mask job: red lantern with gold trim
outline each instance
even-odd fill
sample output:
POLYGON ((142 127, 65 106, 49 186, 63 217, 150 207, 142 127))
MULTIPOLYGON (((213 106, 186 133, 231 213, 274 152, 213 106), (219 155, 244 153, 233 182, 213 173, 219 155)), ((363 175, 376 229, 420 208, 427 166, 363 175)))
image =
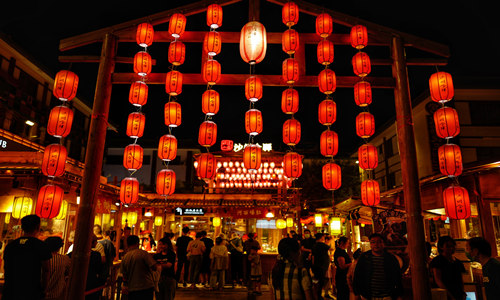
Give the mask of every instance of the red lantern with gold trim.
POLYGON ((282 12, 282 21, 287 27, 293 26, 298 23, 299 17, 299 9, 297 5, 293 2, 288 2, 283 5, 282 12))
POLYGON ((282 66, 282 76, 284 81, 288 84, 292 84, 299 80, 299 66, 298 62, 294 59, 292 58, 288 58, 283 61, 282 66))
POLYGON ((361 198, 363 205, 368 206, 377 206, 380 202, 380 190, 378 182, 375 180, 367 179, 369 180, 364 180, 361 184, 361 198))
POLYGON ((129 102, 133 105, 139 107, 143 106, 147 103, 148 93, 148 88, 147 84, 141 81, 137 81, 133 83, 132 83, 130 88, 129 95, 129 102))
POLYGON ((323 132, 320 137, 320 151, 323 156, 328 157, 334 157, 338 152, 339 142, 337 133, 331 130, 328 129, 324 131, 323 132))
POLYGON ((170 18, 169 23, 169 27, 168 31, 170 35, 176 39, 182 36, 185 31, 186 21, 186 17, 182 14, 178 13, 174 13, 170 18))
POLYGON ((223 11, 222 7, 218 4, 212 4, 208 6, 207 11, 207 26, 211 27, 211 28, 215 29, 219 28, 222 24, 223 16, 223 11))
POLYGON ((140 76, 144 76, 148 75, 151 71, 152 67, 152 59, 149 53, 148 53, 144 51, 140 51, 134 55, 134 72, 140 76))
POLYGON ((50 144, 45 148, 43 157, 42 162, 42 167, 41 167, 43 174, 47 176, 52 177, 60 176, 64 174, 66 161, 67 157, 67 152, 66 148, 62 145, 58 144, 50 144))
POLYGON ((431 99, 436 102, 444 103, 450 100, 454 97, 454 87, 451 74, 442 71, 432 74, 429 80, 429 87, 431 99))
POLYGON ((365 170, 370 170, 375 169, 378 165, 378 153, 377 149, 374 145, 370 144, 365 144, 361 146, 360 146, 358 150, 358 159, 360 168, 364 169, 365 170))
POLYGON ((356 25, 351 28, 350 37, 351 44, 353 48, 358 49, 362 49, 367 46, 368 42, 368 33, 366 27, 362 25, 356 25))
POLYGON ((139 138, 143 136, 145 125, 145 115, 139 112, 134 112, 129 114, 127 122, 127 127, 126 132, 127 136, 131 137, 132 138, 139 138))
POLYGON ((248 100, 252 102, 255 102, 262 98, 263 94, 263 87, 261 79, 257 76, 251 76, 246 79, 245 84, 245 95, 248 100))
POLYGON ((266 54, 267 48, 267 34, 264 25, 256 21, 252 21, 245 24, 241 31, 240 38, 240 55, 245 62, 250 64, 254 64, 259 63, 263 60, 266 54))
POLYGON ((204 62, 202 70, 203 80, 210 85, 213 85, 219 82, 221 78, 221 65, 215 60, 211 59, 204 62))
POLYGON ((471 216, 471 212, 469 195, 466 189, 462 187, 458 186, 450 186, 443 191, 443 200, 446 213, 449 218, 458 220, 461 219, 466 219, 471 216))
POLYGON ((300 142, 301 134, 301 126, 300 122, 295 119, 289 119, 284 122, 282 136, 283 134, 283 141, 286 145, 290 146, 294 146, 298 144, 300 142))
POLYGON ((364 138, 368 138, 372 136, 375 132, 375 121, 374 117, 371 113, 367 112, 361 112, 356 118, 356 132, 359 137, 364 138))
POLYGON ((209 147, 214 145, 216 143, 217 137, 217 124, 211 121, 204 121, 200 126, 199 131, 198 142, 201 146, 205 147, 209 147))
POLYGON ((35 211, 36 215, 41 218, 50 219, 54 218, 58 215, 64 195, 64 190, 60 187, 52 184, 48 184, 43 186, 40 190, 38 194, 37 202, 35 211))
POLYGON ((319 63, 324 65, 328 65, 334 62, 334 43, 328 40, 323 40, 318 43, 317 48, 317 58, 319 63))
POLYGON ((318 76, 318 85, 320 92, 321 92, 328 95, 336 91, 336 77, 335 72, 329 69, 323 69, 318 76))
POLYGON ((123 165, 127 170, 131 171, 135 171, 141 168, 142 167, 143 159, 143 149, 140 145, 136 144, 132 144, 125 147, 123 161, 123 165))
POLYGON ((318 109, 318 118, 319 122, 323 125, 327 125, 327 126, 332 124, 336 121, 337 111, 336 103, 333 100, 329 99, 325 99, 319 104, 318 109))
POLYGON ((299 35, 297 31, 293 29, 288 29, 283 33, 282 38, 282 49, 285 53, 290 54, 294 54, 299 48, 299 35))
POLYGON ((356 105, 361 106, 359 107, 364 107, 372 103, 372 94, 371 85, 369 82, 365 81, 358 81, 354 86, 354 97, 356 105))
POLYGON ((455 144, 446 144, 439 147, 438 152, 439 165, 440 171, 443 175, 452 176, 459 176, 462 172, 463 168, 462 161, 462 157, 461 150, 459 146, 455 144))
POLYGON ((201 153, 197 160, 198 164, 197 169, 197 176, 203 179, 213 179, 216 173, 217 167, 217 162, 216 158, 213 154, 209 153, 201 153))
POLYGON ((164 113, 164 117, 165 125, 169 126, 170 127, 177 127, 182 124, 181 123, 182 114, 181 111, 181 106, 179 103, 172 101, 165 103, 164 113))
POLYGON ((49 117, 47 127, 47 132, 51 135, 58 138, 65 137, 70 133, 74 116, 74 114, 71 108, 62 105, 52 108, 49 117))
POLYGON ((324 188, 328 190, 336 190, 340 188, 341 186, 341 170, 340 166, 334 163, 326 163, 322 168, 322 179, 324 188))
POLYGON ((215 31, 210 31, 205 34, 203 45, 204 51, 210 56, 214 56, 220 53, 222 44, 221 37, 220 33, 215 31))
POLYGON ((366 53, 362 52, 358 52, 353 56, 352 61, 353 70, 356 75, 360 77, 364 77, 368 75, 371 71, 371 62, 369 57, 366 53))
POLYGON ((62 70, 57 73, 54 81, 53 92, 54 96, 58 99, 62 101, 69 101, 73 99, 76 95, 79 81, 79 77, 74 73, 70 71, 66 70, 62 70))
POLYGON ((302 173, 302 156, 299 154, 295 152, 289 152, 284 155, 283 162, 283 168, 285 176, 291 179, 296 179, 300 177, 302 173))
POLYGON ((202 96, 202 112, 205 114, 210 116, 218 113, 220 104, 220 96, 218 92, 210 89, 205 91, 202 96))
POLYGON ((168 50, 168 60, 172 65, 177 66, 182 65, 185 61, 185 45, 183 42, 179 41, 174 41, 170 43, 168 50))
POLYGON ((166 93, 172 96, 176 96, 182 93, 183 75, 181 72, 175 70, 171 70, 173 71, 169 71, 166 75, 166 79, 165 86, 166 93))
POLYGON ((245 127, 247 134, 252 135, 257 135, 261 133, 263 129, 263 120, 261 111, 260 111, 256 109, 249 109, 245 114, 245 127))
POLYGON ((154 31, 153 26, 149 23, 145 22, 138 25, 136 33, 136 41, 139 46, 143 47, 147 47, 152 45, 154 38, 154 31))
POLYGON ((323 38, 325 38, 329 36, 332 32, 333 28, 333 21, 332 17, 328 14, 326 13, 322 13, 316 17, 316 34, 323 38))
POLYGON ((261 155, 262 150, 261 146, 260 146, 256 144, 249 144, 245 146, 243 155, 243 159, 244 167, 248 170, 257 170, 260 168, 261 164, 261 155))
POLYGON ((156 179, 156 191, 158 195, 165 196, 171 195, 175 192, 176 180, 176 175, 174 171, 170 169, 164 169, 159 172, 158 173, 156 179))
POLYGON ((293 114, 297 112, 299 108, 299 94, 296 90, 292 88, 288 88, 282 92, 281 105, 281 106, 283 113, 288 114, 293 114))
POLYGON ((138 201, 139 193, 139 182, 136 178, 132 177, 126 177, 121 181, 120 188, 120 199, 121 203, 126 204, 133 204, 137 202, 138 201))
POLYGON ((159 141, 158 152, 158 157, 164 161, 171 161, 175 159, 177 155, 177 153, 178 145, 176 137, 174 135, 166 134, 161 137, 159 141))
POLYGON ((456 110, 452 108, 448 107, 443 107, 434 112, 434 122, 436 130, 438 137, 447 139, 452 138, 456 136, 460 133, 460 128, 458 114, 456 110))

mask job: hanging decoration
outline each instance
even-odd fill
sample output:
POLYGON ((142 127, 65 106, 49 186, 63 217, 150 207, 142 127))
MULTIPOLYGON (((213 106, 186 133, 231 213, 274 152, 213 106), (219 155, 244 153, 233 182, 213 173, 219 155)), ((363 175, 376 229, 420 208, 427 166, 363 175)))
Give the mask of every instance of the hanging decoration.
POLYGON ((137 202, 139 197, 139 181, 134 177, 126 177, 121 181, 120 188, 120 199, 121 203, 126 204, 133 204, 137 202))
POLYGON ((377 181, 372 179, 366 179, 368 180, 364 180, 361 184, 361 198, 363 205, 368 206, 377 206, 380 202, 380 190, 379 185, 377 181))
POLYGON ((22 219, 23 217, 32 213, 33 205, 33 199, 29 197, 23 197, 25 196, 21 197, 15 197, 13 201, 12 212, 12 217, 18 219, 22 219))
POLYGON ((44 218, 49 219, 55 218, 59 213, 61 205, 64 195, 64 190, 60 187, 56 185, 50 184, 42 186, 39 192, 36 205, 35 212, 40 218, 44 218))

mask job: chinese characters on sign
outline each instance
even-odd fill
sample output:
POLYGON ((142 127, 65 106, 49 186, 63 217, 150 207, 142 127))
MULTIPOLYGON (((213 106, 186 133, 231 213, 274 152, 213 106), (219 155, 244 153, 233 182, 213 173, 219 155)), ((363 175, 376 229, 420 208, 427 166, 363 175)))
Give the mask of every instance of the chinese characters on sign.
MULTIPOLYGON (((242 150, 248 145, 247 143, 243 144, 239 143, 235 143, 233 147, 234 152, 238 152, 242 150)), ((272 143, 263 143, 262 145, 262 151, 268 152, 272 151, 272 143)), ((261 145, 257 143, 258 146, 261 146, 261 145)))
POLYGON ((203 208, 185 208, 177 207, 175 210, 175 215, 184 216, 203 216, 205 213, 205 209, 203 208))
POLYGON ((267 212, 267 210, 263 208, 237 208, 233 210, 231 215, 235 218, 241 218, 239 219, 248 218, 255 218, 259 219, 264 218, 267 212))

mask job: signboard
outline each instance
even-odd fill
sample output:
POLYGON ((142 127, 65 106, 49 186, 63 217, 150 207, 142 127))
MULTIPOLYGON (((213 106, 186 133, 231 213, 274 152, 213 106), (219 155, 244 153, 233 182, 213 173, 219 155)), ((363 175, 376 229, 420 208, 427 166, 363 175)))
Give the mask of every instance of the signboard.
POLYGON ((176 208, 175 209, 175 215, 182 216, 204 216, 205 212, 205 209, 203 208, 186 208, 178 207, 176 208))
POLYGON ((0 136, 0 151, 37 151, 37 150, 24 145, 10 139, 4 136, 0 136))
POLYGON ((238 219, 243 218, 255 218, 260 219, 265 218, 267 211, 267 209, 261 208, 234 208, 231 212, 231 216, 238 219))
MULTIPOLYGON (((233 145, 233 150, 234 152, 238 152, 244 149, 248 144, 248 143, 243 144, 239 143, 237 143, 233 145)), ((267 152, 268 152, 272 151, 272 143, 263 143, 261 146, 258 142, 257 145, 262 147, 262 151, 267 152)))

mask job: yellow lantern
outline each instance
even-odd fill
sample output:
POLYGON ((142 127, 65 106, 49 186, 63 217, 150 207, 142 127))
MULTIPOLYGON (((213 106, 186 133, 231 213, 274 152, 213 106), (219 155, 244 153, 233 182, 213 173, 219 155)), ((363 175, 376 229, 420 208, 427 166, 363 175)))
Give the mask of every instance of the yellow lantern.
POLYGON ((145 230, 145 223, 146 222, 142 221, 140 222, 140 226, 139 226, 141 231, 145 230))
POLYGON ((138 219, 138 215, 137 212, 133 211, 129 212, 128 212, 127 216, 128 224, 130 225, 134 225, 136 224, 138 219))
POLYGON ((160 226, 163 224, 163 217, 161 216, 155 216, 154 223, 154 225, 159 227, 160 226))
POLYGON ((315 214, 315 227, 322 227, 323 223, 323 219, 322 214, 315 214))
POLYGON ((276 222, 276 228, 278 229, 282 229, 286 228, 286 224, 287 225, 285 220, 281 219, 277 219, 276 222))
POLYGON ((221 226, 221 218, 219 217, 214 217, 212 221, 214 227, 218 227, 221 226))
POLYGON ((289 227, 293 227, 294 225, 294 219, 290 217, 289 216, 286 220, 286 226, 289 227))
POLYGON ((22 218, 27 215, 31 214, 33 206, 33 201, 31 198, 27 197, 15 197, 14 200, 12 210, 12 217, 18 219, 22 218))
POLYGON ((334 235, 340 235, 341 233, 341 219, 338 217, 333 217, 331 220, 330 226, 331 230, 331 234, 334 235))
POLYGON ((4 220, 5 224, 9 224, 10 222, 11 214, 9 213, 8 212, 5 216, 5 222, 4 220))
POLYGON ((59 213, 56 217, 57 220, 64 220, 66 218, 68 206, 68 202, 64 200, 63 200, 60 208, 59 213))
POLYGON ((94 222, 94 224, 102 225, 101 223, 101 219, 99 215, 95 215, 94 222))
POLYGON ((123 224, 127 223, 127 214, 128 213, 124 212, 122 214, 122 224, 125 225, 123 224))
POLYGON ((106 214, 102 214, 102 225, 105 225, 110 223, 110 214, 104 213, 106 214))

